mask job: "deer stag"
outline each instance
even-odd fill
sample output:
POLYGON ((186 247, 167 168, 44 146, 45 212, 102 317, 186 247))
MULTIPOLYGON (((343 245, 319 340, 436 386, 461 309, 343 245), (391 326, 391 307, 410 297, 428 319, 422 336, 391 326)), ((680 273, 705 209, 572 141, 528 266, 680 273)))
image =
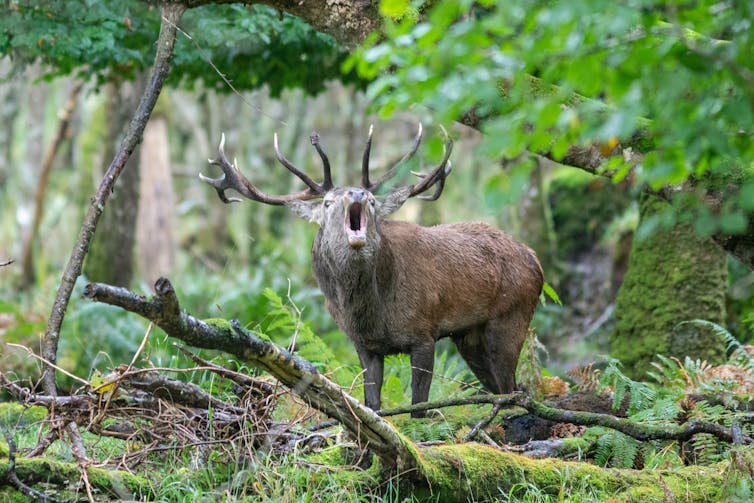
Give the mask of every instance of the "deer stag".
POLYGON ((364 372, 365 400, 368 407, 379 410, 384 356, 408 352, 412 367, 412 403, 427 402, 432 376, 436 340, 451 336, 461 354, 481 383, 494 393, 508 393, 514 389, 517 361, 543 285, 543 272, 534 251, 497 229, 483 223, 462 223, 423 227, 412 223, 385 220, 411 196, 434 201, 440 196, 451 167, 449 160, 453 142, 446 137, 444 157, 437 167, 414 184, 393 189, 381 199, 374 196, 378 188, 396 173, 396 168, 415 154, 422 139, 421 123, 411 150, 376 182, 370 181, 369 160, 372 138, 371 126, 363 155, 361 187, 333 187, 329 160, 315 132, 310 138, 324 165, 323 182, 316 183, 281 154, 275 134, 274 147, 276 158, 308 187, 303 191, 286 195, 270 195, 263 192, 246 179, 224 153, 224 134, 219 147, 219 159, 208 161, 222 169, 223 176, 216 179, 199 176, 215 188, 224 203, 241 200, 225 196, 226 189, 233 189, 246 198, 272 205, 287 205, 298 215, 320 226, 312 247, 313 271, 326 298, 327 308, 338 325, 354 343, 364 372), (432 195, 422 194, 434 187, 432 195))

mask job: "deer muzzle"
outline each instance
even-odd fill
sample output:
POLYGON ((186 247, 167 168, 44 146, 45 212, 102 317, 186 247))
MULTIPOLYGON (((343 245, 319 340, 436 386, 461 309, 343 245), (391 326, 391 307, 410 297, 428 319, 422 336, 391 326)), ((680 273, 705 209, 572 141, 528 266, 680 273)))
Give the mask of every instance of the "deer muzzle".
POLYGON ((349 245, 353 248, 360 248, 366 244, 366 228, 367 226, 365 210, 362 202, 354 201, 349 204, 347 208, 345 222, 345 230, 349 245))

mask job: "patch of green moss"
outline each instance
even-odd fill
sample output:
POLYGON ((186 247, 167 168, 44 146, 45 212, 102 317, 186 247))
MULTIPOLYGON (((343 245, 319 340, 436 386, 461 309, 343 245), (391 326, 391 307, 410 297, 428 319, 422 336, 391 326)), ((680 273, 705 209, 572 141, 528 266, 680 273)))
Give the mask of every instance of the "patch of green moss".
MULTIPOLYGON (((711 240, 699 238, 689 224, 681 222, 670 228, 658 226, 651 235, 643 239, 635 239, 629 259, 629 266, 616 300, 616 326, 611 338, 611 354, 624 364, 627 375, 635 378, 644 374, 657 353, 669 356, 699 358, 713 364, 722 363, 725 359, 725 343, 708 327, 692 324, 679 325, 683 320, 702 319, 721 324, 725 321, 725 291, 727 284, 726 255, 711 240)), ((665 210, 667 203, 654 196, 643 196, 640 207, 640 217, 643 222, 665 210)))
POLYGON ((216 328, 224 332, 232 333, 233 331, 232 327, 229 321, 223 318, 208 318, 201 321, 216 328))
MULTIPOLYGON (((74 463, 69 463, 41 457, 28 459, 21 458, 16 460, 16 473, 21 481, 32 487, 37 483, 44 482, 47 487, 51 485, 56 486, 56 498, 66 499, 73 496, 65 493, 69 491, 69 486, 79 480, 80 476, 78 466, 74 463)), ((114 499, 126 500, 141 499, 149 496, 149 481, 139 476, 124 471, 101 468, 89 467, 87 473, 90 484, 99 492, 109 496, 114 499)), ((4 478, 9 467, 7 459, 0 461, 0 479, 4 478)), ((15 498, 14 492, 10 492, 10 497, 15 498)), ((19 501, 29 501, 27 497, 19 501)))
POLYGON ((47 409, 41 406, 35 406, 29 407, 17 402, 5 402, 0 404, 0 425, 12 427, 17 426, 24 426, 30 424, 36 423, 43 420, 47 417, 47 409))
POLYGON ((326 465, 327 466, 344 466, 346 462, 343 452, 343 446, 339 445, 334 445, 305 457, 309 462, 326 465))
MULTIPOLYGON (((630 502, 674 501, 683 502, 732 501, 729 497, 732 493, 726 487, 728 461, 713 467, 691 466, 676 470, 655 470, 605 469, 590 464, 550 459, 534 460, 518 455, 499 451, 488 446, 476 444, 460 444, 423 448, 421 452, 422 467, 427 480, 427 486, 415 493, 419 499, 430 499, 441 501, 461 501, 499 498, 501 493, 521 499, 533 490, 546 497, 582 501, 603 501, 607 499, 630 502)), ((742 501, 750 501, 751 494, 748 488, 741 489, 740 484, 736 487, 737 493, 746 497, 742 501)))
POLYGON ((424 470, 428 480, 428 491, 441 501, 457 501, 485 499, 498 497, 502 494, 522 495, 529 485, 535 486, 546 494, 557 495, 564 483, 579 483, 584 480, 589 480, 589 490, 594 494, 601 494, 609 485, 609 481, 605 479, 606 470, 584 463, 568 463, 555 459, 534 460, 519 455, 503 452, 484 445, 470 443, 454 445, 430 447, 422 449, 424 470))

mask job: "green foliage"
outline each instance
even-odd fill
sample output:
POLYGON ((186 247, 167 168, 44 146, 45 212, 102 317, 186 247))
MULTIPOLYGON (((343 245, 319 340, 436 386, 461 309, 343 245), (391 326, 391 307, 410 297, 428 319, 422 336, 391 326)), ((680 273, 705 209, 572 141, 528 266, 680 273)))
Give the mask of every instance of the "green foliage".
POLYGON ((622 433, 612 430, 604 430, 597 428, 592 428, 591 435, 601 431, 602 434, 598 435, 595 446, 594 462, 601 466, 619 468, 633 468, 639 449, 640 443, 634 439, 622 433))
MULTIPOLYGON (((564 155, 571 144, 612 145, 616 140, 647 153, 633 181, 656 189, 708 173, 725 174, 731 165, 748 169, 754 158, 754 144, 747 139, 754 119, 754 89, 752 85, 754 32, 750 27, 754 6, 750 1, 720 4, 714 0, 679 4, 612 3, 590 0, 555 2, 544 0, 521 0, 506 2, 474 2, 470 0, 447 0, 417 3, 429 7, 421 21, 410 17, 385 21, 384 37, 372 36, 345 66, 372 80, 368 92, 382 116, 423 104, 438 122, 448 122, 473 109, 476 116, 484 118, 485 150, 513 159, 526 150, 551 152, 556 159, 564 155)), ((753 191, 754 180, 745 176, 740 194, 727 200, 720 215, 698 208, 697 217, 706 219, 705 232, 743 232, 752 202, 742 196, 753 191)), ((603 167, 613 170, 616 182, 626 177, 628 167, 619 156, 603 167)), ((687 198, 682 207, 693 203, 687 198)))
MULTIPOLYGON (((476 382, 475 378, 462 359, 456 352, 446 351, 438 351, 436 355, 429 401, 439 400, 451 396, 468 396, 480 391, 478 387, 471 384, 476 382)), ((409 356, 405 354, 386 356, 385 363, 384 383, 382 390, 382 408, 388 408, 409 405, 411 401, 411 385, 412 373, 409 356)))
MULTIPOLYGON (((613 391, 613 408, 626 407, 628 418, 637 423, 659 423, 697 420, 719 424, 730 427, 733 422, 745 423, 740 407, 730 399, 730 389, 735 383, 717 378, 714 374, 709 372, 712 367, 708 363, 688 358, 682 363, 678 360, 657 355, 657 361, 653 362, 654 370, 647 373, 656 384, 635 381, 625 375, 620 369, 620 363, 610 358, 599 381, 613 391), (700 396, 722 402, 713 404, 704 399, 690 399, 689 396, 700 396)), ((636 455, 642 455, 644 467, 675 467, 687 462, 709 465, 728 458, 730 454, 729 445, 709 434, 697 434, 688 442, 680 445, 676 442, 654 441, 640 444, 624 435, 599 427, 587 429, 586 437, 595 437, 595 461, 606 466, 629 467, 636 463, 636 455)), ((751 426, 743 424, 744 432, 752 432, 751 426)))
MULTIPOLYGON (((238 90, 254 89, 268 84, 272 95, 277 97, 284 88, 300 87, 311 93, 321 92, 327 80, 341 78, 347 81, 355 81, 354 77, 343 75, 339 68, 346 54, 331 37, 320 33, 300 19, 261 5, 209 5, 187 10, 180 24, 184 34, 179 34, 169 84, 191 88, 198 84, 224 92, 232 91, 220 73, 238 90), (209 60, 217 67, 218 71, 212 70, 209 60)), ((9 7, 0 20, 0 53, 9 55, 18 70, 40 59, 47 69, 47 78, 71 74, 88 79, 92 74, 101 82, 119 79, 129 79, 146 70, 152 62, 155 42, 159 29, 159 9, 138 0, 97 1, 87 0, 52 2, 33 0, 7 1, 9 7)))
POLYGON ((733 365, 745 368, 754 372, 754 355, 750 355, 736 337, 727 329, 717 324, 707 320, 699 319, 694 319, 679 323, 679 325, 700 325, 710 329, 714 335, 724 341, 729 354, 729 362, 733 365))
POLYGON ((624 400, 628 399, 628 410, 629 414, 651 407, 658 393, 649 385, 645 383, 632 380, 621 371, 621 363, 616 359, 612 358, 608 358, 606 367, 601 376, 600 381, 602 385, 611 387, 613 392, 613 408, 617 410, 624 404, 624 400))
POLYGON ((334 381, 342 386, 347 386, 351 385, 358 371, 351 367, 345 367, 338 361, 330 348, 314 332, 309 324, 302 320, 302 313, 288 295, 287 302, 270 288, 266 288, 262 294, 269 304, 265 318, 258 328, 261 333, 279 344, 285 341, 284 345, 294 350, 294 352, 312 363, 320 371, 327 374, 334 381))
MULTIPOLYGON (((548 283, 544 281, 543 288, 543 293, 559 306, 562 306, 563 304, 560 298, 554 288, 548 283)), ((544 304, 544 299, 542 299, 542 300, 544 304)))

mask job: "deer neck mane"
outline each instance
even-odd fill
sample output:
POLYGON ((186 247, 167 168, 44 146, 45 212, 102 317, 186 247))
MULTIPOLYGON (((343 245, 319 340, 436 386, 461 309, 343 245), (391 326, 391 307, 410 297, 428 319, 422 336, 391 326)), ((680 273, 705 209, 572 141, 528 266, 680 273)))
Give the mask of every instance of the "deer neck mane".
POLYGON ((382 304, 381 299, 388 294, 390 287, 392 254, 377 228, 374 236, 368 240, 368 244, 359 249, 354 249, 342 240, 338 243, 327 242, 327 237, 320 228, 315 240, 312 252, 313 256, 313 268, 321 289, 327 298, 343 311, 369 313, 379 309, 382 304))

